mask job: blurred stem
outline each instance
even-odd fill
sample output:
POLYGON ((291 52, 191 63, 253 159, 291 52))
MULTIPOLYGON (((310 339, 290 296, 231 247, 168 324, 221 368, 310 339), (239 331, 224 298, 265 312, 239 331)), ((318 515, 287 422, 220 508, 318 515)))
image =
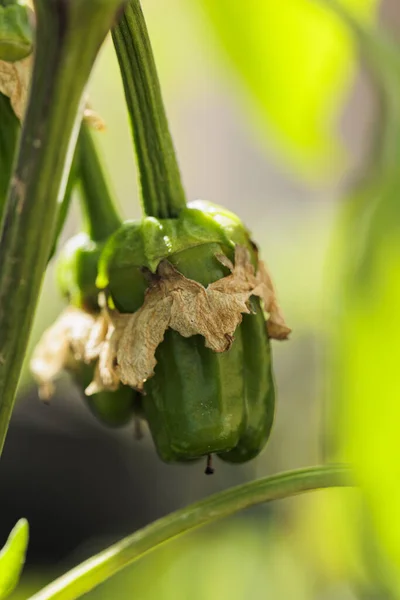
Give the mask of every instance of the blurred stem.
POLYGON ((258 480, 235 487, 184 508, 156 521, 143 529, 124 539, 76 567, 30 598, 33 600, 73 600, 85 594, 121 570, 164 543, 184 533, 216 520, 233 514, 241 510, 264 502, 286 498, 308 491, 331 487, 348 486, 354 485, 350 471, 346 466, 333 466, 313 467, 300 470, 287 472, 258 480))
MULTIPOLYGON (((374 27, 361 23, 339 0, 320 0, 320 2, 335 13, 349 29, 355 40, 359 53, 374 84, 374 91, 377 95, 379 116, 374 126, 370 155, 363 173, 360 179, 364 188, 368 188, 371 180, 398 172, 398 139, 397 132, 400 127, 400 102, 398 92, 400 77, 400 57, 397 42, 374 27)), ((356 187, 360 187, 359 180, 356 187)))
POLYGON ((174 148, 169 129, 154 59, 146 25, 139 0, 130 0, 122 17, 112 31, 112 35, 120 67, 131 124, 140 178, 143 208, 146 215, 161 218, 176 217, 181 209, 185 207, 186 201, 174 148))
POLYGON ((82 189, 81 200, 82 208, 86 225, 86 229, 92 240, 99 242, 103 241, 116 230, 120 226, 122 222, 114 203, 91 131, 88 125, 83 122, 80 133, 78 142, 79 162, 79 173, 82 189))
MULTIPOLYGON (((337 276, 340 295, 356 297, 360 292, 355 289, 368 280, 367 275, 382 240, 382 223, 386 221, 385 236, 389 230, 391 224, 397 222, 393 218, 394 211, 392 201, 397 202, 396 190, 400 184, 399 173, 400 151, 400 54, 397 42, 379 28, 360 22, 342 3, 335 0, 319 0, 317 1, 338 16, 354 39, 358 53, 363 62, 373 85, 372 89, 377 99, 377 115, 374 121, 368 154, 359 172, 352 182, 338 218, 337 237, 332 252, 333 266, 328 270, 330 283, 332 279, 332 269, 337 269, 338 261, 337 248, 342 248, 343 260, 339 262, 340 275, 337 276)), ((339 415, 345 414, 335 386, 339 382, 336 372, 345 367, 342 363, 342 352, 343 336, 340 328, 335 327, 335 333, 331 334, 332 340, 336 340, 330 362, 334 371, 333 380, 336 384, 329 387, 329 403, 325 408, 325 426, 322 432, 324 456, 330 459, 337 454, 341 442, 337 434, 342 428, 339 415)), ((336 304, 334 314, 338 317, 336 304)), ((367 299, 366 289, 362 292, 367 299)), ((348 301, 354 303, 354 299, 348 301)))
POLYGON ((0 236, 0 454, 3 447, 14 403, 16 391, 44 273, 53 243, 58 205, 64 194, 82 114, 82 94, 100 46, 115 18, 116 12, 123 4, 121 0, 36 0, 37 34, 30 98, 23 127, 15 170, 10 184, 0 236))

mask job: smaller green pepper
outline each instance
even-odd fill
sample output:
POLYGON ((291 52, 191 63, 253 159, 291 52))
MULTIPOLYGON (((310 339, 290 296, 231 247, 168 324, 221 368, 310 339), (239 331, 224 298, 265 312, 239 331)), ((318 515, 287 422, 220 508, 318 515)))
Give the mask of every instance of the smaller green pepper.
POLYGON ((81 232, 66 242, 65 246, 61 249, 60 254, 57 260, 56 271, 57 282, 61 293, 71 305, 81 308, 90 312, 98 310, 98 289, 96 288, 97 266, 101 251, 104 244, 93 241, 87 233, 81 232))
POLYGON ((42 387, 42 396, 49 397, 52 391, 52 378, 63 368, 70 374, 80 391, 86 405, 99 422, 108 427, 122 427, 135 418, 136 426, 143 417, 140 395, 129 386, 120 385, 112 390, 92 390, 91 394, 86 392, 95 375, 96 361, 86 354, 86 347, 92 331, 98 327, 103 328, 105 324, 99 302, 99 291, 96 287, 98 260, 109 235, 119 226, 120 220, 112 204, 112 200, 102 173, 92 137, 87 125, 83 124, 74 161, 75 173, 81 183, 81 198, 87 232, 82 232, 70 239, 61 250, 56 263, 56 273, 58 286, 63 296, 67 299, 69 306, 49 331, 45 333, 35 352, 31 365, 33 371, 42 387), (52 347, 59 348, 59 357, 52 358, 51 351, 52 347))
POLYGON ((117 428, 127 425, 133 418, 140 419, 144 418, 141 403, 141 396, 130 387, 121 385, 119 389, 115 391, 102 391, 89 396, 84 391, 89 385, 93 378, 93 365, 80 362, 70 372, 74 381, 82 392, 84 402, 96 419, 104 425, 110 428, 117 428))
MULTIPOLYGON (((99 291, 95 285, 97 274, 97 265, 104 242, 94 242, 87 233, 82 232, 69 240, 62 249, 56 264, 56 270, 58 285, 61 292, 71 305, 85 312, 100 316, 100 308, 98 302, 99 291)), ((84 402, 96 419, 104 425, 114 428, 126 425, 135 417, 140 419, 140 399, 138 393, 130 387, 121 385, 115 390, 102 390, 87 396, 85 391, 94 378, 95 363, 75 360, 70 362, 66 368, 81 392, 84 402)))
POLYGON ((90 312, 99 310, 96 282, 98 261, 105 243, 110 235, 120 227, 121 221, 117 212, 109 189, 89 126, 83 122, 80 133, 74 161, 74 167, 81 184, 81 203, 86 231, 78 234, 70 239, 61 251, 57 261, 57 282, 62 294, 72 305, 90 312))
POLYGON ((33 11, 29 8, 24 0, 3 0, 0 4, 0 60, 11 62, 15 62, 24 59, 32 53, 33 48, 34 32, 33 21, 34 15, 33 11))
MULTIPOLYGON (((121 223, 113 206, 111 196, 105 181, 93 140, 87 125, 82 125, 77 152, 81 183, 82 203, 87 232, 81 232, 69 240, 61 251, 56 268, 59 289, 70 305, 96 315, 101 314, 98 301, 99 291, 96 285, 99 258, 109 236, 121 223)), ((120 427, 130 422, 133 417, 141 418, 141 400, 138 393, 128 386, 121 385, 117 390, 109 391, 105 390, 89 395, 85 393, 94 376, 95 363, 75 362, 70 371, 83 394, 84 401, 94 416, 107 427, 120 427)))

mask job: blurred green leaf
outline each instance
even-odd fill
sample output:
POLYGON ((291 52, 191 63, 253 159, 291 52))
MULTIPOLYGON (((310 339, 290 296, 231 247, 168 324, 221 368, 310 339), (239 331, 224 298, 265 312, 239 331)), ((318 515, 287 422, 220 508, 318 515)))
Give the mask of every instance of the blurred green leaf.
POLYGON ((158 549, 87 595, 88 600, 101 600, 105 598, 152 600, 156 598, 163 600, 241 600, 248 598, 255 600, 271 600, 279 598, 287 600, 311 600, 313 579, 301 570, 301 566, 296 563, 291 541, 287 531, 280 532, 277 527, 269 524, 263 513, 258 513, 258 519, 236 520, 190 534, 184 539, 174 540, 169 544, 158 549))
POLYGON ((400 49, 382 33, 366 32, 353 24, 354 30, 378 88, 381 102, 374 147, 363 181, 346 201, 332 257, 337 266, 340 255, 339 288, 332 297, 335 308, 331 311, 332 335, 335 342, 331 383, 333 415, 338 445, 335 455, 355 463, 364 492, 371 523, 364 522, 364 539, 360 540, 364 557, 369 563, 369 575, 385 586, 389 585, 397 598, 400 592, 398 570, 400 566, 400 522, 398 516, 400 500, 400 389, 398 341, 400 337, 400 123, 400 49), (372 531, 372 535, 365 537, 365 529, 372 531))
MULTIPOLYGON (((222 45, 275 138, 274 143, 297 165, 319 176, 319 169, 329 166, 329 160, 338 155, 339 144, 333 137, 333 123, 338 114, 352 73, 353 51, 351 40, 341 22, 317 0, 285 0, 284 6, 275 0, 248 0, 244 2, 225 0, 197 0, 204 9, 222 45)), ((362 18, 371 18, 378 0, 343 0, 344 4, 362 18)))
POLYGON ((14 589, 18 583, 25 559, 29 536, 29 529, 28 522, 24 519, 20 519, 12 530, 6 543, 0 553, 0 600, 6 598, 14 589))

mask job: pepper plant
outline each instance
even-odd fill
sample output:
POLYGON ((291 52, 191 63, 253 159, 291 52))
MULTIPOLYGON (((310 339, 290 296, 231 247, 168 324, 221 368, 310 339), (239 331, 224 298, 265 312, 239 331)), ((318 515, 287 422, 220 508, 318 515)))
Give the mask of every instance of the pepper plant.
MULTIPOLYGON (((279 308, 273 283, 249 231, 236 215, 208 201, 187 201, 167 120, 148 33, 139 0, 34 0, 34 12, 21 0, 0 0, 0 148, 2 165, 0 176, 1 239, 0 243, 0 450, 3 448, 44 272, 54 252, 69 206, 72 188, 79 186, 85 230, 68 241, 57 258, 57 279, 67 306, 54 325, 44 333, 30 361, 42 397, 49 401, 61 371, 70 372, 94 416, 109 426, 147 422, 159 457, 166 462, 203 462, 206 475, 214 472, 213 456, 235 464, 255 459, 266 445, 273 425, 276 393, 272 364, 273 343, 288 338, 290 331, 279 308), (126 222, 118 213, 91 130, 93 120, 88 113, 85 87, 102 41, 110 30, 120 67, 138 167, 143 218, 126 222), (18 80, 11 89, 1 74, 12 71, 18 80)), ((34 596, 38 599, 75 599, 171 537, 252 505, 324 487, 352 485, 353 478, 345 465, 326 465, 280 474, 231 489, 163 518, 90 559, 34 596)), ((0 599, 6 596, 17 582, 27 542, 27 524, 22 520, 0 557, 0 599)))

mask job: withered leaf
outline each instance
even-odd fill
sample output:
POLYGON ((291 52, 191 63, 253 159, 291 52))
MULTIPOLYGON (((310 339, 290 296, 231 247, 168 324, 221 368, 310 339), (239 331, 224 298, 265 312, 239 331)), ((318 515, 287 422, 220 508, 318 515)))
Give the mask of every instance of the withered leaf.
MULTIPOLYGON (((110 364, 122 382, 136 389, 141 390, 145 381, 153 375, 156 363, 155 352, 169 326, 186 338, 200 333, 205 339, 205 346, 216 352, 223 352, 228 350, 234 338, 235 331, 242 320, 242 314, 250 312, 248 301, 251 295, 263 297, 269 309, 274 309, 275 319, 280 318, 270 280, 255 274, 246 247, 236 246, 234 266, 224 255, 218 255, 218 259, 231 270, 231 274, 205 287, 197 282, 185 277, 167 261, 162 261, 157 270, 157 276, 151 283, 146 293, 144 302, 141 308, 131 315, 124 315, 114 312, 112 319, 114 328, 108 348, 103 347, 102 352, 113 354, 103 359, 105 375, 109 378, 110 364)), ((282 340, 290 330, 281 322, 277 321, 272 330, 282 340)), ((97 386, 103 377, 101 365, 98 374, 97 386)))
POLYGON ((97 331, 89 339, 86 349, 86 360, 90 361, 97 359, 93 380, 85 390, 85 394, 88 396, 98 393, 104 389, 111 390, 115 390, 119 388, 120 378, 116 366, 117 349, 123 331, 127 326, 131 315, 119 315, 114 323, 111 319, 111 314, 105 308, 98 320, 97 331))
POLYGON ((267 323, 267 330, 270 337, 274 339, 281 340, 286 340, 291 332, 291 328, 286 325, 282 312, 278 304, 274 287, 271 277, 263 261, 259 261, 257 277, 259 281, 263 284, 263 293, 260 295, 264 303, 264 307, 269 316, 267 323))
MULTIPOLYGON (((0 92, 9 98, 13 110, 19 120, 22 121, 24 117, 28 100, 30 80, 33 66, 33 53, 25 59, 12 63, 0 60, 0 92)), ((106 129, 104 120, 91 108, 87 95, 86 97, 83 118, 87 124, 95 130, 102 131, 106 129)))
POLYGON ((22 120, 25 112, 27 101, 31 73, 33 61, 33 56, 31 55, 20 61, 12 62, 0 61, 0 92, 10 98, 11 105, 18 119, 22 120))
POLYGON ((30 369, 39 386, 39 394, 42 399, 49 400, 54 392, 54 381, 64 370, 74 369, 77 363, 90 362, 94 359, 88 353, 88 348, 96 358, 99 350, 108 332, 108 321, 104 313, 97 316, 75 307, 70 306, 65 309, 54 323, 43 334, 33 353, 30 364, 30 369), (97 354, 93 351, 96 347, 97 354))
POLYGON ((103 390, 116 390, 121 382, 139 390, 143 389, 144 382, 153 375, 156 364, 155 353, 169 327, 185 337, 201 334, 205 339, 205 345, 216 352, 223 352, 229 349, 243 314, 250 313, 249 298, 254 295, 262 299, 265 306, 269 336, 284 340, 290 332, 279 309, 271 279, 262 262, 256 275, 248 252, 244 247, 235 246, 235 265, 224 255, 217 255, 218 260, 231 270, 231 274, 205 287, 193 280, 186 278, 167 261, 162 261, 146 292, 143 305, 134 314, 123 314, 109 308, 101 294, 99 300, 103 311, 96 316, 72 307, 66 309, 52 327, 45 332, 32 357, 31 369, 40 386, 42 397, 48 398, 53 392, 53 381, 63 369, 73 368, 75 362, 95 363, 94 379, 84 392, 90 396, 103 390))

